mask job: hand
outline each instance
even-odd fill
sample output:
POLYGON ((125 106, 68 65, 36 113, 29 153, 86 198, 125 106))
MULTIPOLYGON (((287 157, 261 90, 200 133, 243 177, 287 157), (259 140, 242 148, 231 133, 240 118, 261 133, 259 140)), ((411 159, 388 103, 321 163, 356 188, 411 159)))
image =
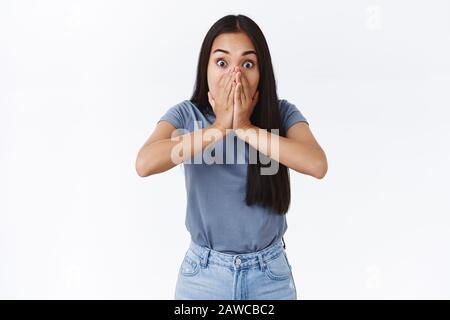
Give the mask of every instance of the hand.
POLYGON ((212 107, 216 117, 214 124, 222 129, 229 129, 233 128, 234 97, 235 93, 236 84, 234 80, 236 72, 230 68, 228 72, 224 73, 219 81, 219 91, 214 98, 208 90, 208 100, 212 107))
POLYGON ((259 91, 256 91, 254 95, 251 95, 248 80, 242 72, 238 71, 236 75, 236 80, 237 84, 235 89, 234 102, 233 129, 245 129, 251 127, 252 125, 250 118, 254 109, 254 108, 258 101, 259 91))

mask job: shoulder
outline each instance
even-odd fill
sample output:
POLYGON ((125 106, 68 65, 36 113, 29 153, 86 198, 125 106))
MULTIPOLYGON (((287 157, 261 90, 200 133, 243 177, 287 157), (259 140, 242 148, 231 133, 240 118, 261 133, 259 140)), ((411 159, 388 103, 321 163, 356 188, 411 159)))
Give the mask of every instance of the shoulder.
POLYGON ((169 109, 176 110, 183 113, 190 110, 192 108, 193 104, 190 100, 183 100, 171 106, 169 109))
POLYGON ((279 99, 278 102, 279 108, 281 113, 290 113, 295 111, 299 111, 299 110, 297 106, 286 99, 279 99))
POLYGON ((291 102, 286 99, 279 99, 279 106, 281 122, 282 127, 284 127, 286 131, 294 124, 301 121, 305 122, 309 124, 308 120, 306 118, 303 113, 297 105, 291 102))
POLYGON ((181 107, 179 108, 185 109, 189 109, 193 107, 194 105, 190 100, 186 99, 187 100, 184 100, 178 103, 178 105, 181 107))
POLYGON ((171 123, 177 128, 186 128, 187 118, 188 120, 193 106, 192 102, 189 100, 183 100, 169 107, 158 121, 165 120, 171 123))

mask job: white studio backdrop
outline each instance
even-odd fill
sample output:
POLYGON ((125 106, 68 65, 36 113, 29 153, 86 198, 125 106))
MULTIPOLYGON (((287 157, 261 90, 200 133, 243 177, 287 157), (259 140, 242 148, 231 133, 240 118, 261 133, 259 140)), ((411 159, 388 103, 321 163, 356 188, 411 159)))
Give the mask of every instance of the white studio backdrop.
POLYGON ((166 109, 191 96, 201 42, 211 25, 225 14, 244 14, 255 20, 263 31, 270 47, 280 96, 295 104, 309 120, 311 129, 328 156, 329 169, 322 181, 291 170, 292 203, 287 217, 286 248, 293 268, 299 299, 450 299, 450 205, 448 201, 450 117, 450 2, 446 0, 416 1, 257 1, 23 1, 2 0, 0 10, 0 299, 173 299, 178 270, 190 239, 184 224, 186 203, 182 165, 148 178, 140 178, 133 168, 137 153, 166 109))

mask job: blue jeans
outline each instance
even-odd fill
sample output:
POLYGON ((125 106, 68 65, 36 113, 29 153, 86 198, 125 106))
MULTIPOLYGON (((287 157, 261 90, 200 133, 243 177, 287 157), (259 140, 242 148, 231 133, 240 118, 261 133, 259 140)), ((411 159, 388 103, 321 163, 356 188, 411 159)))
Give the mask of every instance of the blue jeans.
POLYGON ((262 250, 244 254, 227 254, 198 245, 192 240, 179 269, 175 292, 175 300, 262 300, 297 300, 297 294, 292 272, 292 268, 288 260, 282 240, 262 250))

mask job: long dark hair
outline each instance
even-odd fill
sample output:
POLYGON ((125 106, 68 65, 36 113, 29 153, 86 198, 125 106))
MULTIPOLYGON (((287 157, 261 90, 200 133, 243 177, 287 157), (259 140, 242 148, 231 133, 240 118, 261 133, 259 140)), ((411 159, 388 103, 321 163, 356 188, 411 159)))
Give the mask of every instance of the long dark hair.
MULTIPOLYGON (((246 15, 227 15, 215 22, 206 34, 202 44, 199 56, 196 81, 193 94, 190 101, 196 105, 203 114, 214 114, 208 99, 208 93, 207 71, 212 45, 215 38, 222 33, 245 32, 251 40, 255 48, 258 59, 260 77, 258 86, 259 94, 258 102, 255 107, 250 119, 253 125, 266 130, 279 129, 279 136, 285 136, 281 124, 276 85, 270 53, 265 37, 256 23, 246 15)), ((261 168, 269 166, 270 162, 265 165, 260 162, 261 155, 257 151, 257 164, 249 163, 247 171, 246 205, 258 204, 264 207, 270 207, 277 213, 282 215, 287 213, 290 203, 290 185, 288 168, 280 163, 276 174, 270 175, 260 175, 261 168)))

